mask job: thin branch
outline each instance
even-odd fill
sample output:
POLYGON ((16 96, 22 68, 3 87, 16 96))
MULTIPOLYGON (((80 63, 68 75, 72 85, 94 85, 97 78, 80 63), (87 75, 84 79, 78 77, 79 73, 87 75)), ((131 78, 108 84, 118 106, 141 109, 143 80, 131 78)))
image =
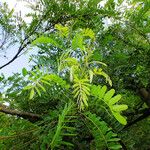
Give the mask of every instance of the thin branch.
POLYGON ((27 45, 31 43, 30 42, 29 40, 24 46, 21 45, 18 50, 18 51, 14 57, 8 62, 5 64, 1 66, 0 65, 0 69, 4 68, 5 67, 11 63, 17 58, 18 58, 18 55, 22 52, 24 48, 26 48, 27 45))
POLYGON ((30 38, 30 37, 36 30, 42 21, 42 18, 41 18, 35 27, 32 32, 29 32, 31 33, 27 36, 25 38, 21 44, 19 48, 17 53, 16 54, 10 61, 5 64, 1 66, 0 65, 0 69, 4 68, 5 67, 11 63, 16 59, 17 59, 20 53, 30 44, 31 44, 31 43, 30 39, 25 45, 24 42, 30 38))

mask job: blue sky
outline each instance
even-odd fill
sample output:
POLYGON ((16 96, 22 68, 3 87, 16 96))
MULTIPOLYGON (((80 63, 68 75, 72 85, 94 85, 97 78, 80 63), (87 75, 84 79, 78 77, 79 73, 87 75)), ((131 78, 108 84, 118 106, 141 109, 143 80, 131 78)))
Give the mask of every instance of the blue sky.
MULTIPOLYGON (((33 50, 28 53, 24 55, 23 55, 7 66, 0 70, 0 74, 2 73, 7 77, 13 74, 14 73, 21 72, 23 67, 28 68, 32 64, 30 63, 29 62, 29 55, 37 52, 36 51, 34 48, 33 50)), ((24 17, 26 13, 30 11, 30 9, 25 6, 26 4, 24 0, 0 0, 0 2, 7 2, 10 8, 14 8, 15 10, 15 12, 17 12, 21 10, 23 18, 24 18, 26 22, 30 22, 30 18, 28 18, 24 17)), ((7 55, 6 53, 7 59, 3 57, 0 57, 0 66, 1 66, 6 63, 13 58, 13 57, 16 53, 18 49, 19 45, 17 44, 12 47, 10 47, 7 51, 7 55)), ((2 51, 0 54, 4 54, 2 51)), ((34 2, 33 0, 31 1, 34 2)))

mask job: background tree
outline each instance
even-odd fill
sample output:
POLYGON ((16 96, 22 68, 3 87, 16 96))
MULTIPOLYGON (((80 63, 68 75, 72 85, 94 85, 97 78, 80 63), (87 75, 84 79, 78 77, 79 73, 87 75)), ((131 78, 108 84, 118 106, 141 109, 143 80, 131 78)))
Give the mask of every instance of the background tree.
MULTIPOLYGON (((1 96, 1 103, 9 102, 10 106, 8 108, 1 104, 1 119, 4 120, 1 124, 2 128, 1 135, 1 145, 2 149, 10 148, 13 144, 15 149, 53 149, 57 148, 62 149, 66 148, 71 149, 118 149, 122 147, 122 149, 148 149, 149 145, 149 118, 145 118, 150 115, 149 104, 149 38, 149 13, 150 1, 132 1, 127 5, 131 8, 122 9, 124 2, 108 0, 103 8, 100 6, 99 1, 95 0, 87 1, 58 1, 52 0, 50 4, 48 0, 42 0, 40 7, 33 7, 34 13, 29 15, 33 18, 31 23, 27 24, 22 21, 20 26, 24 34, 23 38, 19 38, 20 30, 16 30, 17 32, 16 36, 19 40, 20 46, 17 53, 12 60, 2 66, 2 68, 9 64, 17 58, 19 54, 23 52, 30 46, 36 45, 39 50, 38 54, 30 56, 36 65, 32 69, 32 71, 27 71, 24 67, 22 75, 17 74, 6 79, 2 75, 1 80, 1 85, 7 87, 7 91, 1 96), (124 127, 117 122, 116 119, 123 124, 127 123, 125 118, 119 113, 115 112, 127 109, 126 105, 122 106, 121 102, 128 105, 128 110, 123 113, 128 118, 128 124, 124 127), (111 26, 104 26, 104 20, 111 20, 111 26), (122 100, 119 95, 112 97, 114 93, 113 88, 122 95, 122 100), (106 92, 106 86, 102 85, 107 85, 109 92, 106 92), (111 80, 113 84, 111 88, 111 80), (117 137, 114 133, 118 133, 117 137), (15 114, 15 117, 10 116, 15 114), (111 127, 110 132, 108 127, 111 127), (25 119, 18 119, 21 117, 25 119)), ((4 26, 3 31, 8 31, 5 29, 9 24, 6 18, 3 22, 8 24, 4 26)), ((2 14, 6 14, 8 19, 11 11, 6 12, 2 10, 2 14)), ((13 31, 9 26, 9 32, 13 31)))

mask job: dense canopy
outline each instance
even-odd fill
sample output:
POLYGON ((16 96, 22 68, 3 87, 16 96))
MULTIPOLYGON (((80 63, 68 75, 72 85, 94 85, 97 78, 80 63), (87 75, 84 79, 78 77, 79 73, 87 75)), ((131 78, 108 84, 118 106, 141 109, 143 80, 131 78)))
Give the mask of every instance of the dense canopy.
POLYGON ((132 0, 128 1, 120 0, 41 0, 35 5, 29 4, 33 11, 26 16, 32 18, 30 23, 26 23, 22 17, 15 14, 14 9, 10 10, 6 3, 0 3, 0 51, 1 57, 5 57, 10 53, 14 54, 13 58, 9 60, 5 64, 1 64, 0 69, 7 67, 12 63, 29 51, 38 51, 29 57, 29 62, 34 62, 30 69, 22 68, 22 73, 16 73, 7 78, 5 74, 0 74, 0 149, 4 150, 11 149, 21 150, 28 149, 51 150, 55 149, 66 150, 113 150, 117 149, 130 150, 148 150, 150 147, 150 70, 150 0, 132 0), (19 49, 10 52, 9 49, 13 46, 17 45, 19 49))

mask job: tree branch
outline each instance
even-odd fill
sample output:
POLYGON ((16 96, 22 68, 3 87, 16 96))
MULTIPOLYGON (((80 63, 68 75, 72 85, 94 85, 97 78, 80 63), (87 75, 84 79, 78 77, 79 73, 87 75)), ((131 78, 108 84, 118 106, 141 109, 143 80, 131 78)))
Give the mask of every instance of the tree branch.
MULTIPOLYGON (((42 22, 42 18, 41 18, 35 27, 30 33, 29 35, 25 37, 25 38, 21 44, 19 48, 17 53, 16 54, 10 61, 5 64, 1 66, 0 65, 0 69, 4 68, 5 67, 11 63, 16 59, 17 59, 20 53, 30 44, 31 44, 31 41, 29 39, 32 35, 37 29, 41 23, 42 22), (27 40, 29 41, 25 43, 25 44, 23 43, 27 40)), ((34 38, 32 41, 35 40, 34 38)))
POLYGON ((19 110, 11 109, 5 105, 1 104, 0 105, 0 112, 7 114, 12 115, 18 116, 28 120, 31 122, 33 122, 33 123, 43 118, 40 116, 40 115, 32 113, 20 111, 19 110))
POLYGON ((123 129, 125 129, 135 124, 140 121, 141 121, 149 116, 150 116, 150 109, 149 108, 144 110, 146 111, 140 116, 136 119, 128 123, 123 129))
POLYGON ((5 64, 1 66, 0 65, 0 69, 1 69, 13 62, 18 56, 27 45, 31 43, 29 41, 23 46, 21 45, 18 50, 18 51, 14 57, 8 62, 5 64))

